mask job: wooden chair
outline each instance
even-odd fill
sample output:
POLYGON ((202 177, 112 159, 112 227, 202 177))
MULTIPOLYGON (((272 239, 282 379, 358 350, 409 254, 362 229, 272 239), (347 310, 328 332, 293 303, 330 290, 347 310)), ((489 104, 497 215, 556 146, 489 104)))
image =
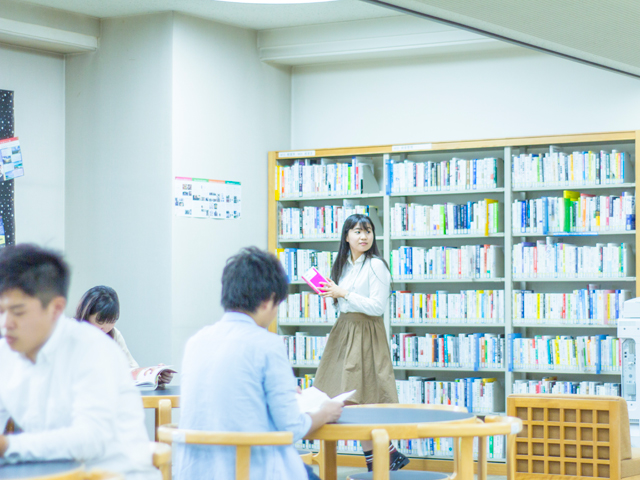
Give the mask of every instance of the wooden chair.
MULTIPOLYGON (((485 423, 478 419, 473 423, 442 423, 424 424, 418 426, 418 438, 454 438, 454 473, 448 474, 435 472, 407 471, 388 472, 388 461, 386 464, 387 472, 381 472, 376 477, 376 454, 374 449, 374 472, 351 475, 348 480, 435 480, 461 478, 459 480, 473 480, 474 473, 473 442, 474 438, 479 438, 478 461, 478 480, 486 480, 487 476, 486 441, 487 437, 497 435, 506 435, 512 440, 507 442, 507 450, 506 454, 508 463, 513 451, 509 446, 515 444, 515 434, 519 432, 523 425, 520 419, 496 416, 487 416, 485 423)), ((513 472, 508 468, 507 480, 513 480, 513 472)), ((383 447, 383 441, 379 440, 379 452, 383 447)), ((384 460, 384 455, 378 466, 382 469, 384 460)), ((386 438, 387 454, 388 459, 388 437, 386 438)), ((374 448, 376 444, 374 439, 374 448)))
POLYGON ((267 446, 292 445, 294 435, 290 432, 213 432, 179 429, 174 425, 165 425, 158 428, 159 441, 170 444, 176 442, 191 444, 236 446, 236 480, 249 480, 251 446, 267 446))
MULTIPOLYGON (((456 456, 454 451, 454 474, 452 475, 446 473, 434 472, 401 471, 393 472, 389 472, 389 437, 386 431, 382 429, 372 429, 373 453, 374 458, 373 467, 373 472, 368 472, 350 475, 346 480, 391 480, 402 479, 411 480, 415 479, 424 480, 442 480, 454 478, 457 467, 455 460, 456 456)), ((353 406, 349 408, 404 408, 436 410, 467 413, 466 407, 447 405, 415 404, 370 404, 364 405, 353 406)), ((406 436, 400 439, 411 439, 416 437, 415 431, 411 430, 406 436)))
POLYGON ((153 466, 160 470, 162 476, 162 480, 171 480, 172 476, 172 456, 171 447, 167 444, 155 442, 150 442, 150 448, 152 455, 152 460, 153 466))
POLYGON ((640 480, 640 449, 631 448, 627 405, 625 400, 619 397, 543 394, 528 395, 518 394, 507 397, 507 414, 523 420, 523 431, 515 438, 515 480, 534 479, 582 480, 597 478, 640 480))

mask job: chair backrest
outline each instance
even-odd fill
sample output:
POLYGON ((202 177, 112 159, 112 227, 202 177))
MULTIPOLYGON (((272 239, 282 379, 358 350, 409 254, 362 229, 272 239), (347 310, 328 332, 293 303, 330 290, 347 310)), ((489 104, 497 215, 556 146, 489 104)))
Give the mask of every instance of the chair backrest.
POLYGON ((160 426, 172 423, 172 405, 171 400, 167 399, 163 399, 158 402, 158 409, 157 418, 158 418, 156 427, 160 427, 160 426))
POLYGON ((487 415, 484 422, 478 419, 475 423, 462 423, 452 424, 442 423, 424 424, 417 427, 420 438, 450 437, 454 439, 454 475, 460 471, 460 476, 465 477, 473 474, 473 440, 476 436, 479 440, 478 461, 479 465, 478 472, 478 480, 486 479, 487 471, 487 465, 486 438, 492 436, 507 435, 507 443, 506 455, 507 463, 507 480, 514 480, 514 470, 512 458, 515 441, 515 435, 523 429, 523 422, 518 418, 502 416, 487 415), (463 441, 458 444, 459 439, 463 441))
POLYGON ((289 445, 293 443, 293 432, 210 432, 193 430, 179 429, 174 425, 165 425, 158 428, 158 437, 160 442, 169 443, 179 443, 209 445, 223 445, 236 447, 236 480, 249 480, 250 458, 250 446, 268 446, 289 445))
POLYGON ((628 413, 626 401, 619 397, 545 394, 527 395, 523 393, 508 396, 507 405, 507 414, 520 418, 523 422, 523 429, 516 439, 516 479, 536 477, 547 479, 554 475, 583 479, 596 477, 618 479, 621 473, 621 460, 631 458, 631 450, 628 413))
POLYGON ((152 460, 153 466, 160 470, 162 476, 162 480, 171 480, 172 476, 172 455, 170 446, 164 443, 150 442, 150 448, 152 456, 152 460))

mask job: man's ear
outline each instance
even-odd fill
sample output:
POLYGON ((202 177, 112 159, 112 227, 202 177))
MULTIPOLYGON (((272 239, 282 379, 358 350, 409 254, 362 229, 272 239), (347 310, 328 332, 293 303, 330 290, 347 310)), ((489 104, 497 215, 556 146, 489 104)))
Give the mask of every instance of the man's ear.
POLYGON ((50 302, 47 308, 51 312, 53 317, 56 318, 61 315, 64 311, 66 307, 67 302, 65 298, 61 296, 55 296, 50 302))

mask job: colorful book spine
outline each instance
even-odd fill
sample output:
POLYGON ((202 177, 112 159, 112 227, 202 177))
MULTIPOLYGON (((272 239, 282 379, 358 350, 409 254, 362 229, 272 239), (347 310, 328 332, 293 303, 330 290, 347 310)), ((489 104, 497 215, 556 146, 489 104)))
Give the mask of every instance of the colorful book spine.
POLYGON ((464 323, 469 324, 498 324, 504 322, 504 290, 466 290, 459 293, 449 293, 445 291, 438 291, 431 294, 415 293, 404 291, 392 291, 389 304, 391 323, 442 324, 464 323))

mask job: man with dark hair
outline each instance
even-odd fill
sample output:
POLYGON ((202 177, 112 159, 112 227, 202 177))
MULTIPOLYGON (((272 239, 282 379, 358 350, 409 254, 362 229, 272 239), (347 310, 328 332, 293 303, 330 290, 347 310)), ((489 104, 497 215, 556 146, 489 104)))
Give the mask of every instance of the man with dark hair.
POLYGON ((10 416, 23 433, 0 436, 0 463, 39 460, 72 459, 84 462, 89 469, 98 468, 124 474, 127 479, 149 480, 161 478, 152 466, 140 395, 133 383, 123 354, 117 345, 95 327, 64 317, 69 280, 69 270, 63 259, 55 253, 32 245, 20 245, 0 251, 0 327, 3 337, 0 342, 0 432, 10 416))
MULTIPOLYGON (((318 411, 310 414, 301 412, 296 399, 296 384, 281 338, 266 329, 277 316, 278 305, 286 298, 288 282, 283 267, 275 256, 251 246, 228 260, 222 275, 222 304, 226 312, 220 321, 201 330, 189 340, 186 346, 182 369, 180 428, 210 431, 231 431, 246 432, 293 431, 294 442, 326 423, 336 421, 341 414, 343 403, 333 400, 326 401, 318 411)), ((235 476, 235 452, 229 447, 200 446, 174 443, 177 452, 176 475, 177 480, 233 480, 235 476)), ((251 458, 251 478, 266 480, 304 480, 318 478, 303 463, 293 446, 252 447, 251 458)))

